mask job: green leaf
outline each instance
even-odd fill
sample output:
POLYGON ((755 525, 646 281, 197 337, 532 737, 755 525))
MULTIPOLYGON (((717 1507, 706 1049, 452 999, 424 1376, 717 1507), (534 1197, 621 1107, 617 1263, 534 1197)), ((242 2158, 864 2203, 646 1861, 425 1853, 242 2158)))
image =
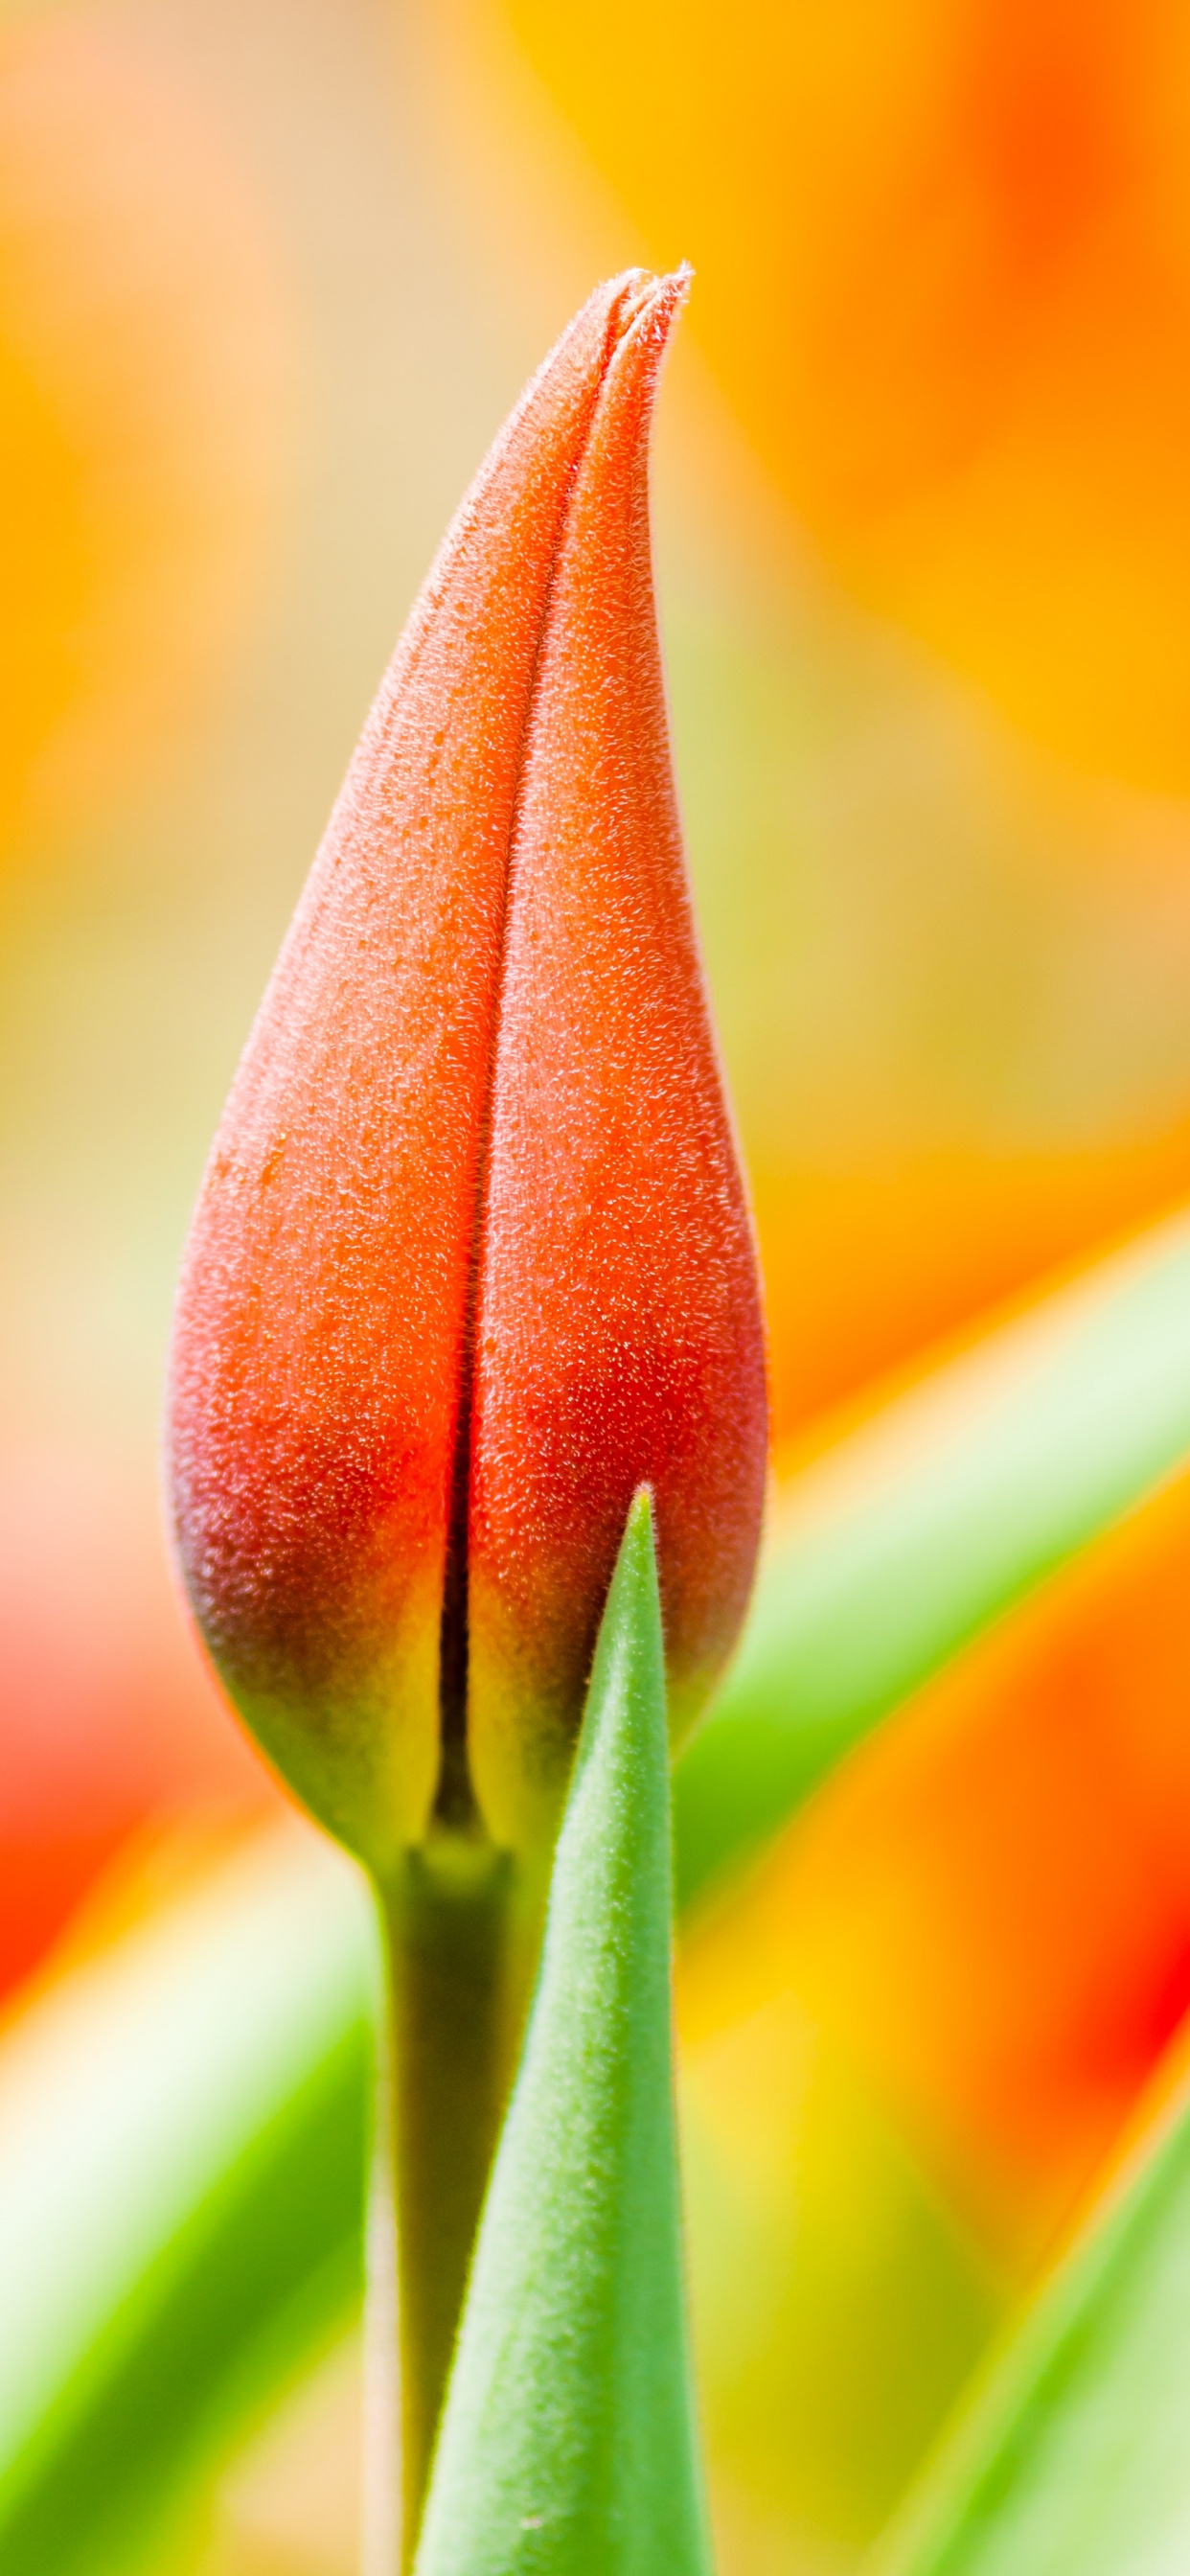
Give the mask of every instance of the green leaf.
POLYGON ((789 1494, 739 1658, 717 1703, 681 1759, 674 1783, 678 1902, 684 1908, 772 1836, 838 1762, 871 1728, 996 1616, 1153 1490, 1190 1451, 1190 1223, 1183 1217, 1154 1231, 934 1372, 810 1467, 789 1494))
POLYGON ((872 2569, 871 2576, 1178 2576, 1190 2563, 1190 2079, 1184 2071, 1177 2092, 1152 2116, 1140 2143, 998 2361, 872 2569))
POLYGON ((453 2368, 416 2563, 416 2576, 701 2576, 711 2563, 695 2438, 685 2309, 672 2063, 670 1817, 661 1629, 649 1505, 644 1494, 633 1505, 602 1625, 576 1767, 554 1866, 540 1976, 520 2070, 493 2171, 453 2368))
POLYGON ((1190 2081, 1183 2073, 1180 2088, 1152 2119, 1143 2138, 998 2361, 872 2567, 871 2576, 1175 2576, 1190 2564, 1190 2081))
MULTIPOLYGON (((103 2505, 148 2517, 227 2425, 277 2383, 356 2292, 365 2113, 365 1910, 359 1890, 310 1837, 294 1838, 280 1885, 272 1840, 178 1915, 173 1908, 49 1991, 0 2044, 0 2564, 22 2576, 72 2576, 102 2564, 103 2505), (125 2105, 110 2156, 75 2152, 98 2103, 125 2105), (273 2197, 269 2163, 275 2150, 289 2179, 273 2197)), ((758 1847, 878 1719, 1013 1599, 1157 1486, 1190 1445, 1190 1226, 1184 1218, 1151 1234, 900 1398, 807 1471, 789 1492, 741 1655, 719 1704, 679 1762, 674 1783, 677 1884, 687 1904, 758 1847)))
POLYGON ((370 2053, 370 1929, 366 1899, 349 1865, 303 1832, 273 1831, 213 1871, 197 1888, 53 1985, 10 2031, 0 2055, 0 2559, 5 2576, 70 2576, 129 2564, 140 2537, 223 2442, 358 2297, 370 2053))

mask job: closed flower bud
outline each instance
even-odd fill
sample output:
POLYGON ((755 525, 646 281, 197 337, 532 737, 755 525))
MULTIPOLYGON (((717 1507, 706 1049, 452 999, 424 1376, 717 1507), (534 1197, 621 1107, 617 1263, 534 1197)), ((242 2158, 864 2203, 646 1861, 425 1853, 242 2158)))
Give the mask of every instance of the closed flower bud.
POLYGON ((170 1439, 178 1546, 196 1616, 228 1691, 276 1764, 317 1814, 383 1876, 437 1816, 523 1849, 550 1832, 577 1728, 597 1626, 634 1489, 653 1488, 674 1730, 685 1729, 732 1647, 751 1583, 764 1487, 765 1411, 762 1334, 750 1231, 703 998, 676 816, 652 592, 647 511, 647 437, 658 366, 685 281, 632 272, 593 295, 527 390, 468 495, 412 615, 359 745, 230 1096, 192 1225, 175 1326, 170 1439))

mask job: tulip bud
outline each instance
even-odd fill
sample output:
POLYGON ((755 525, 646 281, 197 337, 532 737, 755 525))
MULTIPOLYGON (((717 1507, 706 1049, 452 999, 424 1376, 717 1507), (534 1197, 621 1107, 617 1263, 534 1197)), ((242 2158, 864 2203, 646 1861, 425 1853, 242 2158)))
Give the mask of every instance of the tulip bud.
POLYGON ((633 272, 598 291, 565 333, 506 425, 448 534, 373 708, 236 1078, 199 1200, 181 1283, 172 1366, 171 1456, 179 1551, 196 1617, 231 1697, 299 1795, 382 1876, 437 1815, 523 1849, 550 1831, 575 1736, 600 1615, 634 1489, 653 1488, 674 1727, 685 1727, 731 1649, 750 1587, 763 1496, 765 1417, 762 1335, 750 1232, 706 1012, 683 872, 652 596, 647 509, 647 438, 657 370, 685 281, 633 272))

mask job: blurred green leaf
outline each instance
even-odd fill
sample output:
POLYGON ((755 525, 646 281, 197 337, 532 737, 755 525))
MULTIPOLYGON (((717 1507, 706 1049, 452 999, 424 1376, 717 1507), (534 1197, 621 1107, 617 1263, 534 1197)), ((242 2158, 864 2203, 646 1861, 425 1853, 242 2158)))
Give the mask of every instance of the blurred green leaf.
POLYGON ((370 2049, 368 1904, 348 1864, 302 1831, 272 1832, 212 1872, 201 1885, 51 1987, 10 2032, 0 2053, 0 2561, 5 2576, 80 2576, 130 2563, 137 2540, 185 2481, 358 2297, 370 2049))
POLYGON ((1177 2576, 1190 2565, 1190 2075, 1184 2073, 1179 2088, 1154 2116, 1139 2145, 997 2363, 874 2565, 870 2576, 1177 2576))
POLYGON ((833 2031, 822 2028, 787 1989, 681 2052, 679 2099, 696 2362, 719 2496, 749 2496, 781 2528, 792 2556, 800 2534, 809 2559, 841 2568, 880 2532, 1005 2316, 1004 2290, 956 2215, 934 2188, 897 2119, 833 2031))
MULTIPOLYGON (((148 2518, 229 2426, 279 2381, 357 2291, 366 2110, 368 1936, 364 1900, 345 1864, 297 1835, 230 1863, 204 1890, 58 1983, 0 2043, 0 2562, 6 2576, 99 2576, 117 2522, 148 2518)), ((938 1372, 813 1464, 790 1490, 741 1654, 720 1702, 677 1766, 674 1783, 677 1878, 686 1903, 759 1846, 872 1725, 1000 1610, 1153 1489, 1190 1447, 1190 1222, 1162 1228, 938 1372)))
POLYGON ((705 2576, 710 2560, 693 2410, 684 2292, 672 2054, 670 1808, 662 1640, 650 1508, 643 1495, 633 1505, 603 1619, 570 1795, 555 1858, 539 1981, 523 2056, 486 2200, 416 2561, 416 2576, 665 2576, 705 2576))
POLYGON ((1084 1275, 903 1394, 806 1471, 788 1497, 739 1657, 722 1694, 678 1765, 674 1787, 678 1899, 685 1906, 778 1829, 837 1763, 874 1725, 998 1614, 1150 1492, 1190 1451, 1190 1221, 1180 1216, 1084 1275))

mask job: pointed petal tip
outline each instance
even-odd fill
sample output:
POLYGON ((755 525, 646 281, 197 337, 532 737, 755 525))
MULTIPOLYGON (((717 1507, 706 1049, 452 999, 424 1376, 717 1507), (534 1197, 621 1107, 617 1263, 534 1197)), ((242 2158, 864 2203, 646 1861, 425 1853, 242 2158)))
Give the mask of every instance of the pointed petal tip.
POLYGON ((672 272, 660 273, 640 267, 626 269, 595 290, 595 297, 606 298, 612 319, 612 348, 638 332, 666 338, 679 311, 687 300, 695 273, 690 262, 683 260, 672 272))
POLYGON ((690 294, 694 273, 691 264, 683 260, 675 270, 657 278, 644 321, 650 337, 655 339, 664 350, 671 332, 690 294))
POLYGON ((636 380, 652 401, 675 322, 687 298, 693 272, 685 262, 678 269, 665 275, 638 268, 610 281, 596 293, 607 297, 608 330, 604 348, 603 387, 608 388, 614 380, 636 380))

